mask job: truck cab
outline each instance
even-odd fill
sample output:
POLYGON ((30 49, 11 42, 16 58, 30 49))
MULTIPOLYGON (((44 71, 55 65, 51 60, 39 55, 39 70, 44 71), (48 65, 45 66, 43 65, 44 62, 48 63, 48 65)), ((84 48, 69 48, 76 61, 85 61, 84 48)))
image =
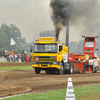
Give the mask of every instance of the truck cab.
POLYGON ((96 38, 98 38, 98 36, 91 37, 87 37, 83 36, 85 39, 84 40, 83 51, 84 49, 84 54, 87 54, 89 59, 87 61, 86 59, 86 63, 85 61, 86 65, 85 68, 86 66, 86 71, 89 71, 95 73, 93 72, 97 72, 99 66, 99 62, 100 62, 98 57, 96 53, 96 50, 99 50, 97 49, 96 48, 96 38))
POLYGON ((58 72, 56 73, 63 74, 64 70, 64 63, 67 62, 68 51, 68 47, 63 45, 62 44, 61 42, 56 40, 54 42, 54 38, 52 37, 41 37, 36 41, 34 42, 34 46, 33 46, 34 48, 30 51, 34 52, 32 54, 32 67, 35 68, 35 73, 38 74, 39 74, 41 70, 46 70, 44 71, 48 74, 58 72))
POLYGON ((84 47, 84 54, 88 54, 89 56, 89 58, 93 58, 95 56, 96 50, 96 43, 95 38, 97 37, 85 37, 84 42, 83 49, 84 47))

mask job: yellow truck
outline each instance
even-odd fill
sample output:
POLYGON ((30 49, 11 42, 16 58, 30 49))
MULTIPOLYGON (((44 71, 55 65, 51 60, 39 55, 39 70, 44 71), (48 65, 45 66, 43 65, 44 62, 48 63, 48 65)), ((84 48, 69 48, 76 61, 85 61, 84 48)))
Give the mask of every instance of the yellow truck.
POLYGON ((65 66, 66 68, 65 64, 67 63, 68 53, 68 47, 63 45, 62 44, 60 41, 56 40, 55 41, 53 37, 40 37, 39 39, 34 42, 34 46, 31 46, 30 52, 31 50, 32 54, 32 67, 35 68, 35 73, 38 74, 39 74, 41 70, 46 70, 44 71, 48 74, 57 73, 61 75, 65 72, 66 69, 65 66))

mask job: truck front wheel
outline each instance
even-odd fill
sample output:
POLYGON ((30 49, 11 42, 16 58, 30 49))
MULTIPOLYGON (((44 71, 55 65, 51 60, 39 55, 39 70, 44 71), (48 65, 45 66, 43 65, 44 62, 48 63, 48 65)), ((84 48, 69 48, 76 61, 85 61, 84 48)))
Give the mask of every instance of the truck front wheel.
POLYGON ((60 69, 58 70, 58 74, 61 75, 64 73, 63 63, 60 63, 60 69))
POLYGON ((41 69, 39 68, 35 68, 35 72, 36 74, 40 74, 41 69))

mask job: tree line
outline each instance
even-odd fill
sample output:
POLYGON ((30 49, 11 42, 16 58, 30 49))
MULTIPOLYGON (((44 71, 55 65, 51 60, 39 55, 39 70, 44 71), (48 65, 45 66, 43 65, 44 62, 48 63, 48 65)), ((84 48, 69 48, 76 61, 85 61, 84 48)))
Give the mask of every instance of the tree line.
POLYGON ((11 50, 15 50, 24 49, 27 47, 28 43, 27 44, 26 39, 21 36, 22 33, 21 32, 19 28, 18 28, 13 24, 8 25, 5 23, 1 25, 0 30, 0 48, 4 48, 9 51, 11 50), (10 44, 11 40, 12 37, 13 39, 16 43, 16 44, 11 46, 10 44))

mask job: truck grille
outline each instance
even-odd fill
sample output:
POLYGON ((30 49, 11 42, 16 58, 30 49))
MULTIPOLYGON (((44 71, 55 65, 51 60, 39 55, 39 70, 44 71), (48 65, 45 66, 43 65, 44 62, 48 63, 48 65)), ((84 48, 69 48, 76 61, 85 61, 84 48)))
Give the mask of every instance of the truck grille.
POLYGON ((39 61, 55 61, 55 59, 49 58, 39 58, 39 61))
MULTIPOLYGON (((53 56, 54 57, 50 56, 52 57, 48 56, 42 56, 38 57, 37 57, 38 59, 39 58, 39 63, 41 61, 46 62, 46 61, 50 62, 51 60, 51 62, 55 61, 55 57, 53 56)), ((35 56, 34 59, 35 61, 36 58, 35 56)))

